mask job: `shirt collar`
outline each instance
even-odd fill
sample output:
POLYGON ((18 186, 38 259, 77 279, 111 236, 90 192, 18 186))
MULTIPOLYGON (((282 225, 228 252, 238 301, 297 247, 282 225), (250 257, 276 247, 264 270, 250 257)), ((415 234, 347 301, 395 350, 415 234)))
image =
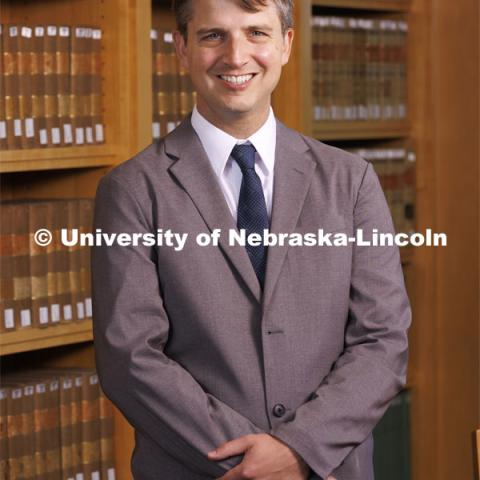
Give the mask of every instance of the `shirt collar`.
POLYGON ((268 118, 264 124, 254 133, 247 139, 238 139, 230 135, 209 122, 198 111, 196 105, 192 111, 191 122, 192 126, 198 135, 217 176, 221 177, 234 146, 238 143, 243 143, 248 140, 256 149, 268 174, 273 173, 275 156, 276 136, 276 123, 272 108, 270 107, 268 118))

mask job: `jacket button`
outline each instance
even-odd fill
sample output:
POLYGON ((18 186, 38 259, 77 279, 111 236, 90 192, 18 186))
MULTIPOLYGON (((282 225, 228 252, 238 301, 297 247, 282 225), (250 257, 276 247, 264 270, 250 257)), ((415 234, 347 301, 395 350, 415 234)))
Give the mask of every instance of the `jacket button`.
POLYGON ((281 417, 285 414, 286 410, 285 406, 282 404, 276 404, 273 408, 273 415, 276 417, 281 417))

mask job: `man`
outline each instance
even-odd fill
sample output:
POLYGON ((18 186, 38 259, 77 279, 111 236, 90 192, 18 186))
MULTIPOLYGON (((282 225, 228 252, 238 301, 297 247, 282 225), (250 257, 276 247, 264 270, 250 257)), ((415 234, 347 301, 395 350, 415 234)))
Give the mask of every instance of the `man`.
POLYGON ((188 69, 199 98, 192 115, 165 138, 110 172, 99 185, 96 201, 95 227, 106 233, 173 233, 189 235, 182 245, 97 246, 93 251, 94 333, 98 369, 102 387, 135 428, 136 445, 132 461, 133 477, 142 480, 224 479, 291 480, 314 478, 345 480, 373 479, 371 431, 405 381, 410 312, 396 247, 359 246, 352 242, 342 246, 244 245, 230 241, 228 232, 305 234, 319 231, 354 235, 359 228, 367 240, 374 230, 390 233, 393 229, 387 206, 373 168, 363 160, 288 129, 274 118, 270 105, 271 96, 290 53, 293 37, 291 0, 179 0, 175 4, 178 26, 174 39, 180 61, 188 69), (211 245, 201 247, 195 240, 199 234, 211 235, 211 245), (220 232, 218 245, 212 239, 220 232))

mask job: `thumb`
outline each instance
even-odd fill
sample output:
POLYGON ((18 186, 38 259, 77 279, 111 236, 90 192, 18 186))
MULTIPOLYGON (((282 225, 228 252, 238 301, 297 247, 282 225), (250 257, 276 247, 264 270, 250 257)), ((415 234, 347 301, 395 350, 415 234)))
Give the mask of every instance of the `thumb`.
POLYGON ((253 436, 249 435, 246 435, 225 443, 221 445, 214 450, 208 453, 208 458, 217 460, 244 453, 253 443, 253 436))

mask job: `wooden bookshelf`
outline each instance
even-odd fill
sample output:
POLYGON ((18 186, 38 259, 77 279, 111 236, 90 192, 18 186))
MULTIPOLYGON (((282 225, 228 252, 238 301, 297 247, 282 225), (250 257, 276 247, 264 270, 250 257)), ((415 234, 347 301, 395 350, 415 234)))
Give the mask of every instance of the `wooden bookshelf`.
MULTIPOLYGON (((274 113, 287 125, 321 140, 383 140, 393 138, 408 138, 414 142, 417 155, 417 228, 437 227, 438 231, 453 229, 463 238, 473 231, 478 236, 478 223, 464 213, 475 200, 475 147, 464 131, 476 122, 471 108, 478 57, 472 56, 467 75, 453 75, 448 66, 453 59, 457 72, 466 68, 459 58, 468 58, 474 47, 467 48, 463 39, 474 30, 469 14, 477 0, 458 0, 453 13, 449 0, 438 0, 434 6, 427 0, 300 0, 295 5, 296 35, 291 59, 273 96, 274 113), (408 121, 391 123, 367 122, 316 123, 312 121, 312 75, 310 22, 313 8, 341 14, 357 11, 359 15, 401 15, 409 21, 408 81, 409 85, 408 121)), ((2 23, 75 25, 82 24, 100 26, 103 31, 103 100, 106 144, 100 146, 6 151, 0 153, 0 178, 4 198, 62 198, 74 195, 92 197, 99 179, 109 168, 126 160, 151 142, 151 45, 149 35, 153 17, 157 25, 173 26, 173 17, 167 1, 115 0, 2 0, 2 23)), ((470 478, 471 466, 467 459, 469 437, 464 435, 476 414, 479 398, 478 392, 460 378, 465 371, 478 376, 479 339, 470 334, 478 307, 471 285, 479 285, 475 272, 475 249, 470 242, 465 249, 455 237, 448 249, 456 254, 456 262, 447 251, 427 248, 401 250, 414 317, 410 333, 410 358, 408 385, 412 393, 412 480, 470 478)), ((74 324, 0 334, 0 354, 11 369, 17 361, 36 363, 30 359, 48 358, 49 366, 94 365, 91 320, 74 324)), ((118 410, 115 416, 117 480, 130 480, 130 457, 134 443, 133 430, 118 410)))
POLYGON ((77 322, 70 325, 66 324, 62 324, 45 328, 31 328, 0 334, 0 355, 7 355, 15 353, 23 352, 79 343, 92 340, 92 320, 91 319, 80 322, 77 322))

